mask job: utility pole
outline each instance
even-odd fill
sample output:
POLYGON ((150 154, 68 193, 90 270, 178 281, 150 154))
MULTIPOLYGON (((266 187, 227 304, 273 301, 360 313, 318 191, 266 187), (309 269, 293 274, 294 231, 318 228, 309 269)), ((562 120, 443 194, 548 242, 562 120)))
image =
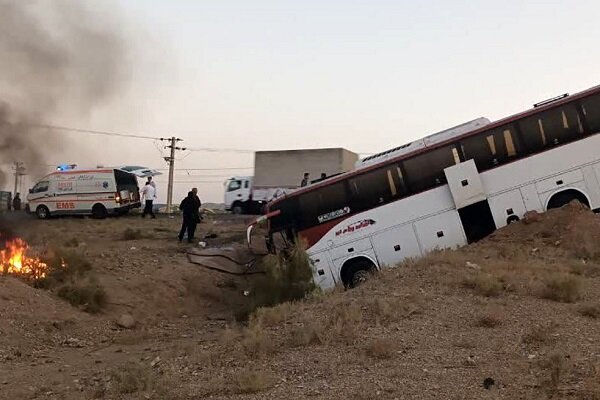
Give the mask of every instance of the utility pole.
POLYGON ((177 143, 183 140, 178 138, 174 137, 168 138, 161 138, 161 141, 169 141, 171 144, 164 147, 170 149, 170 157, 164 157, 165 161, 167 161, 169 165, 169 170, 167 198, 167 214, 170 216, 172 213, 173 187, 174 176, 175 160, 175 156, 176 150, 186 150, 186 148, 181 148, 176 146, 177 143))
POLYGON ((25 169, 22 162, 15 162, 13 167, 15 172, 14 173, 15 177, 14 186, 13 199, 16 195, 19 187, 19 178, 25 175, 25 169))

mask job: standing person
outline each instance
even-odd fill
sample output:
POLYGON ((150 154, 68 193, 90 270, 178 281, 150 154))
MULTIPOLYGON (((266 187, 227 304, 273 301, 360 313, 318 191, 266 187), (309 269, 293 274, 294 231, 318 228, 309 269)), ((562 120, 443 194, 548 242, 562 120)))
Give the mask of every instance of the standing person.
POLYGON ((153 180, 152 176, 148 176, 147 179, 147 185, 148 183, 155 189, 156 189, 156 185, 154 181, 153 180))
POLYGON ((303 187, 307 186, 309 181, 309 173, 307 172, 303 174, 305 175, 304 176, 301 182, 300 186, 303 187))
POLYGON ((148 180, 141 192, 142 196, 145 201, 145 207, 142 214, 142 218, 145 218, 146 214, 150 214, 153 219, 156 218, 153 211, 153 202, 156 195, 156 190, 148 180))
POLYGON ((197 221, 197 206, 196 197, 194 193, 190 191, 187 196, 180 204, 179 208, 182 212, 183 217, 182 226, 180 232, 178 236, 180 242, 182 241, 184 236, 187 230, 188 244, 193 242, 197 221))
POLYGON ((20 193, 16 193, 15 198, 14 198, 12 203, 12 207, 14 211, 20 211, 21 209, 21 204, 20 193))
POLYGON ((202 204, 200 199, 197 193, 198 193, 198 189, 196 188, 192 188, 192 192, 194 195, 194 199, 196 203, 197 216, 196 219, 198 223, 200 223, 202 219, 201 213, 200 209, 202 204))

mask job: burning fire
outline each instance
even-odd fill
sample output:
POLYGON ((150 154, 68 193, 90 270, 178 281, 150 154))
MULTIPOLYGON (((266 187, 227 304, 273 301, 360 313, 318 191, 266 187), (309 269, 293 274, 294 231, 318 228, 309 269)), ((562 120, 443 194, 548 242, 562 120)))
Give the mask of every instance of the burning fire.
POLYGON ((4 250, 0 250, 0 273, 5 274, 11 274, 33 280, 45 278, 48 270, 48 265, 40 260, 38 257, 27 257, 27 251, 29 247, 26 242, 21 239, 17 238, 6 242, 4 250))

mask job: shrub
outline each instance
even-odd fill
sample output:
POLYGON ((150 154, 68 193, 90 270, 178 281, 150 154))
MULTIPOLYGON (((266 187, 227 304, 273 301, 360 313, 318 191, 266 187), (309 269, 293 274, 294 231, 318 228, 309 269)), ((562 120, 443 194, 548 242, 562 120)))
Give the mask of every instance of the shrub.
POLYGON ((123 240, 138 240, 144 238, 144 236, 141 230, 139 229, 126 228, 124 231, 122 236, 123 240))
POLYGON ((378 338, 370 341, 367 345, 366 351, 369 356, 380 359, 387 359, 392 358, 395 353, 397 349, 397 344, 393 340, 385 338, 378 338))
POLYGON ((481 316, 475 321, 475 326, 477 327, 490 328, 494 328, 502 324, 502 320, 499 315, 498 315, 494 313, 489 313, 481 316))
POLYGON ((567 303, 571 303, 579 299, 580 297, 581 286, 580 281, 577 277, 569 275, 557 275, 550 278, 546 281, 541 293, 541 297, 547 299, 559 302, 567 303))
POLYGON ((107 298, 105 290, 101 287, 93 280, 89 280, 88 282, 69 282, 64 284, 58 288, 57 293, 58 296, 68 301, 71 305, 81 307, 85 312, 95 313, 99 312, 107 304, 107 298))
POLYGON ((579 306, 577 310, 580 315, 591 318, 596 319, 600 317, 600 304, 598 303, 587 303, 579 306))
POLYGON ((313 280, 313 269, 309 258, 301 245, 297 244, 291 248, 287 255, 281 255, 277 256, 271 255, 265 257, 262 262, 262 266, 265 271, 264 275, 257 278, 250 291, 250 301, 246 307, 238 313, 238 318, 247 318, 254 311, 260 307, 270 307, 281 303, 303 299, 317 288, 313 280))
POLYGON ((273 386, 274 380, 271 374, 264 371, 247 369, 247 370, 242 371, 233 377, 235 392, 241 394, 249 394, 261 392, 266 390, 273 386))
POLYGON ((134 363, 128 363, 110 371, 109 375, 113 383, 114 381, 114 389, 121 394, 132 394, 144 390, 149 386, 150 380, 150 371, 145 370, 142 366, 134 363))
POLYGON ((48 273, 46 277, 36 282, 36 287, 44 288, 52 291, 60 297, 66 300, 72 305, 80 307, 86 312, 95 313, 99 312, 107 303, 107 296, 105 291, 93 277, 91 264, 84 255, 75 252, 59 251, 51 251, 43 261, 48 264, 48 273))
POLYGON ((495 277, 491 275, 481 274, 474 277, 468 277, 463 280, 463 287, 465 287, 472 290, 476 293, 482 296, 489 297, 495 297, 499 296, 503 289, 502 283, 495 277))

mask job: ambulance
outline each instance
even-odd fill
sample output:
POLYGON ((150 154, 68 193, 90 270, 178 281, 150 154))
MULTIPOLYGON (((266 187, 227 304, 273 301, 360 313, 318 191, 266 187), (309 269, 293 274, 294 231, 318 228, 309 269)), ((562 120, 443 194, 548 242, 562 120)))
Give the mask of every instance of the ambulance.
POLYGON ((130 209, 139 208, 141 204, 137 176, 119 168, 69 169, 58 168, 58 170, 42 178, 29 192, 27 199, 27 210, 41 219, 46 219, 52 216, 67 215, 89 215, 100 219, 110 215, 119 215, 127 213, 130 209))

